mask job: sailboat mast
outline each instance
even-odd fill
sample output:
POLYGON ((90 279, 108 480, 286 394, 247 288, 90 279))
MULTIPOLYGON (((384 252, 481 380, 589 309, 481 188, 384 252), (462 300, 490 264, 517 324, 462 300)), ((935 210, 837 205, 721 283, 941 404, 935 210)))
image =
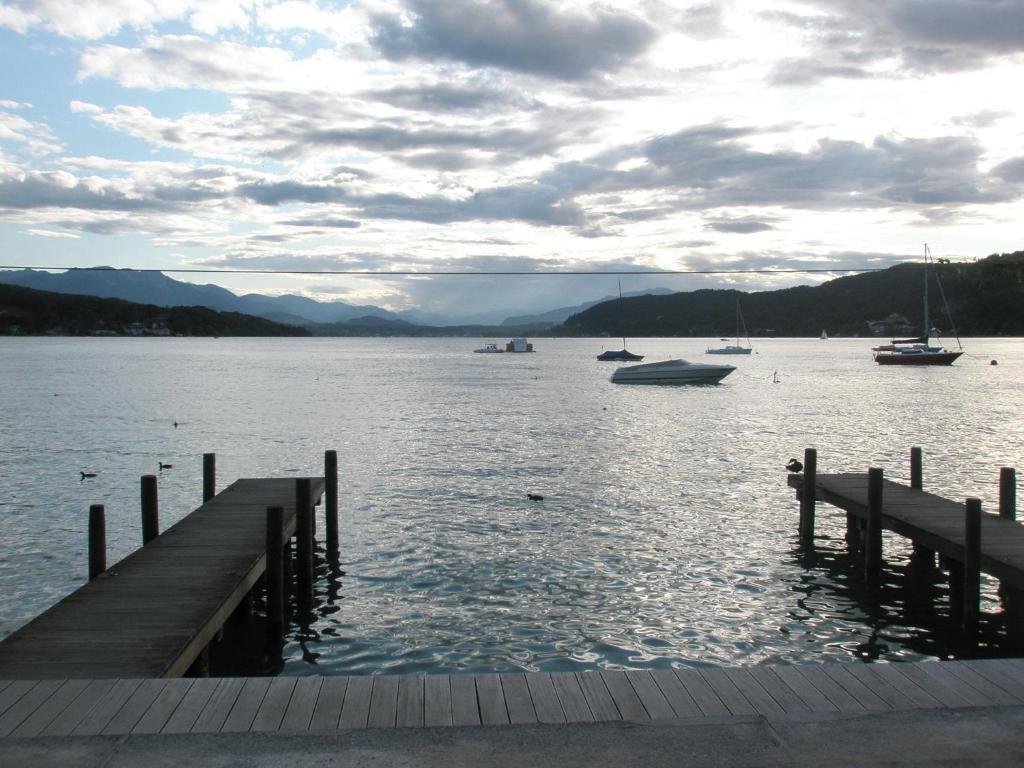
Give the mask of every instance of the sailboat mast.
POLYGON ((624 331, 624 319, 622 301, 621 279, 618 279, 619 304, 620 324, 620 329, 623 334, 622 338, 623 344, 623 351, 626 351, 626 345, 624 331))
POLYGON ((928 294, 928 271, 929 251, 928 246, 926 243, 924 246, 925 253, 924 276, 924 304, 923 308, 924 330, 924 336, 927 341, 930 336, 929 309, 928 294))

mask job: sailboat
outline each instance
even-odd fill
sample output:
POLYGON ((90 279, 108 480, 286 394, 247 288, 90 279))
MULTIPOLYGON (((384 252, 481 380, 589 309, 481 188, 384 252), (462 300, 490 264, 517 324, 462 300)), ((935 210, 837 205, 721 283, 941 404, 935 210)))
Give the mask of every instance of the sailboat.
MULTIPOLYGON (((625 336, 622 336, 623 346, 622 350, 607 350, 598 355, 596 359, 600 361, 638 361, 643 360, 643 356, 632 353, 627 350, 625 336)), ((621 280, 618 280, 619 300, 620 328, 624 326, 622 319, 622 301, 621 280)))
POLYGON ((736 304, 736 312, 737 316, 736 325, 736 344, 727 346, 720 348, 708 348, 705 354, 724 355, 747 355, 751 354, 752 348, 740 307, 739 299, 737 297, 736 304), (739 341, 741 327, 743 331, 743 335, 747 337, 747 347, 741 346, 739 341))
POLYGON ((830 338, 829 337, 826 330, 822 329, 820 336, 820 340, 827 340, 830 338))
MULTIPOLYGON (((929 338, 931 331, 929 319, 928 284, 928 266, 931 260, 931 253, 925 243, 924 293, 923 334, 919 337, 904 339, 893 339, 891 343, 873 348, 875 362, 881 365, 949 365, 964 353, 958 337, 957 336, 958 351, 949 350, 939 346, 930 345, 929 338)), ((940 281, 939 285, 947 315, 952 326, 952 320, 940 281)))

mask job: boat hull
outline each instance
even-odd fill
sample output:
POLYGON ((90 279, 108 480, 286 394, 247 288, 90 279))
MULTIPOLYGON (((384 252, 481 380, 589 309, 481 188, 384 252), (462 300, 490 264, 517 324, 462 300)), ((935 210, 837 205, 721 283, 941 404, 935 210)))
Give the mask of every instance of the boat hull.
POLYGON ((963 353, 958 351, 924 352, 917 353, 911 352, 883 352, 875 353, 875 362, 881 365, 899 365, 928 366, 950 365, 963 353))
POLYGON ((615 351, 609 350, 598 355, 596 359, 600 361, 638 361, 643 360, 644 355, 637 355, 626 350, 615 351))
POLYGON ((716 384, 736 369, 732 365, 695 364, 680 360, 669 361, 619 368, 612 374, 611 381, 618 384, 696 385, 716 384))
POLYGON ((727 347, 723 348, 713 349, 710 348, 706 350, 706 354, 715 355, 750 355, 752 351, 752 348, 735 347, 727 347))

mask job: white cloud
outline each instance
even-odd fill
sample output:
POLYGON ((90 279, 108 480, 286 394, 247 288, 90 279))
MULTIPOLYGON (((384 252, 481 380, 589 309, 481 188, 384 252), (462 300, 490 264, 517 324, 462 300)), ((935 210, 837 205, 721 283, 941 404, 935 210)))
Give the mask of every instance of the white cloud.
POLYGON ((80 235, 73 233, 42 229, 32 228, 25 230, 26 234, 40 237, 60 239, 79 239, 80 235))

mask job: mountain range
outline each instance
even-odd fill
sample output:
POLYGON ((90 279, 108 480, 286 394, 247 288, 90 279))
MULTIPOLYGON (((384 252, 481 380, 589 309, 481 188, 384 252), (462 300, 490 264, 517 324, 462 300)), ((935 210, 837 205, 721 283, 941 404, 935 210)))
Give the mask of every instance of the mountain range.
MULTIPOLYGON (((413 310, 394 312, 370 305, 355 305, 338 300, 327 302, 290 294, 271 296, 256 294, 239 295, 214 284, 200 285, 174 279, 158 271, 140 271, 107 267, 96 267, 87 269, 72 268, 60 273, 32 270, 0 271, 0 282, 51 292, 112 298, 164 307, 181 306, 201 306, 219 311, 240 312, 276 322, 300 326, 349 324, 382 325, 370 319, 415 325, 444 326, 497 325, 521 331, 538 330, 562 323, 569 317, 614 297, 607 296, 572 306, 558 308, 538 314, 525 314, 508 317, 499 323, 486 317, 454 318, 413 310)), ((672 293, 668 288, 627 293, 623 296, 672 293)))

